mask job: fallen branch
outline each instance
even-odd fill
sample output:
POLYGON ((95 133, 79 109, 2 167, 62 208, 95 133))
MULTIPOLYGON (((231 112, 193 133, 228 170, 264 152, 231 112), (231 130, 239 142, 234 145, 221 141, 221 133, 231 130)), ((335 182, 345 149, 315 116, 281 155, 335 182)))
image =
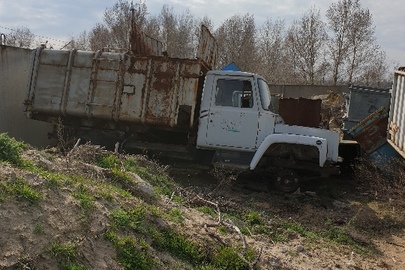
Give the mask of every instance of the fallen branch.
POLYGON ((207 233, 212 237, 216 239, 220 242, 225 245, 225 243, 220 237, 215 235, 212 233, 208 232, 208 227, 216 227, 221 225, 229 228, 233 230, 238 233, 242 242, 243 248, 242 254, 238 254, 239 257, 248 265, 249 269, 254 269, 254 267, 258 262, 261 256, 262 252, 262 247, 259 251, 258 255, 254 261, 250 262, 245 258, 247 251, 247 246, 245 238, 239 227, 234 224, 231 220, 225 221, 222 220, 222 215, 219 206, 218 202, 215 203, 211 201, 207 200, 196 194, 196 197, 200 200, 215 207, 218 215, 218 219, 217 223, 213 224, 204 224, 204 228, 207 233))

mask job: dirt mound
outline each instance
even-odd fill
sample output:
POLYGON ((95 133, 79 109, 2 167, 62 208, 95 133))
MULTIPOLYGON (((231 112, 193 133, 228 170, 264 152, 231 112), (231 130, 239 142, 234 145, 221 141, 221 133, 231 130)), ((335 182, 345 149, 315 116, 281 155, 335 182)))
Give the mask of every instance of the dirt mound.
POLYGON ((2 162, 0 166, 0 269, 250 269, 403 269, 405 265, 404 210, 393 208, 392 202, 376 201, 367 194, 361 195, 352 184, 338 179, 304 185, 299 193, 287 195, 265 190, 267 185, 264 180, 229 175, 222 179, 214 179, 212 175, 198 172, 194 174, 187 167, 187 175, 176 178, 181 172, 181 166, 161 166, 141 156, 126 156, 114 154, 96 146, 84 145, 74 149, 67 155, 63 155, 54 149, 42 151, 27 148, 23 154, 25 165, 16 166, 2 162), (204 177, 196 181, 192 181, 194 177, 204 177))

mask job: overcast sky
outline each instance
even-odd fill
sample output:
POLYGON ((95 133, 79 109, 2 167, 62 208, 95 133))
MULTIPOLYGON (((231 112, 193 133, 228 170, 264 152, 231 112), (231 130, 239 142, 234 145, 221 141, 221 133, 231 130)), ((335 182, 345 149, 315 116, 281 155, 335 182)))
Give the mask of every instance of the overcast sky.
MULTIPOLYGON (((89 31, 96 23, 101 22, 105 9, 112 6, 118 0, 43 0, 39 1, 25 0, 0 0, 0 33, 6 34, 20 26, 27 27, 40 39, 47 40, 56 48, 63 46, 64 42, 68 42, 70 36, 76 36, 85 30, 89 31)), ((338 1, 326 0, 313 0, 309 1, 297 0, 218 0, 214 1, 198 0, 189 0, 185 1, 177 0, 145 0, 150 15, 158 15, 165 3, 174 8, 176 14, 180 14, 187 9, 196 17, 203 18, 206 14, 214 23, 215 29, 225 20, 236 14, 243 15, 247 13, 254 15, 257 28, 268 18, 275 19, 285 19, 287 27, 295 19, 300 19, 302 14, 314 6, 320 10, 323 18, 330 4, 338 1)), ((376 29, 376 36, 379 44, 386 51, 389 58, 405 67, 405 29, 404 25, 405 3, 399 0, 384 1, 380 0, 360 0, 362 7, 368 8, 373 16, 374 25, 376 29)), ((133 1, 138 4, 139 0, 133 1)))

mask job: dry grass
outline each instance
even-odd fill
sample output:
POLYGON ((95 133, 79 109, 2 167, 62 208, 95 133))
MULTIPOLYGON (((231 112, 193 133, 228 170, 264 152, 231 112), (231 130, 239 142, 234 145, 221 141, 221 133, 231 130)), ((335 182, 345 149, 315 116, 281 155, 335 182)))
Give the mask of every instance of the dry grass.
POLYGON ((355 178, 364 189, 369 191, 376 199, 387 201, 395 200, 400 201, 405 201, 405 160, 391 160, 387 161, 384 170, 381 170, 373 161, 366 159, 361 159, 356 166, 355 173, 355 178))

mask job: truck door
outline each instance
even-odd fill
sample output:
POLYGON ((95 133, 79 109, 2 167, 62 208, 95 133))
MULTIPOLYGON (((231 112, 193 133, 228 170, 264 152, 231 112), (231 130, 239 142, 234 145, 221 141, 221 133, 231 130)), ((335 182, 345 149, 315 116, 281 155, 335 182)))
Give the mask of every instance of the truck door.
POLYGON ((255 148, 258 130, 258 110, 257 93, 253 92, 254 80, 249 78, 231 78, 217 77, 214 83, 210 109, 208 116, 208 124, 206 136, 206 144, 226 149, 232 148, 245 149, 247 150, 255 148))

